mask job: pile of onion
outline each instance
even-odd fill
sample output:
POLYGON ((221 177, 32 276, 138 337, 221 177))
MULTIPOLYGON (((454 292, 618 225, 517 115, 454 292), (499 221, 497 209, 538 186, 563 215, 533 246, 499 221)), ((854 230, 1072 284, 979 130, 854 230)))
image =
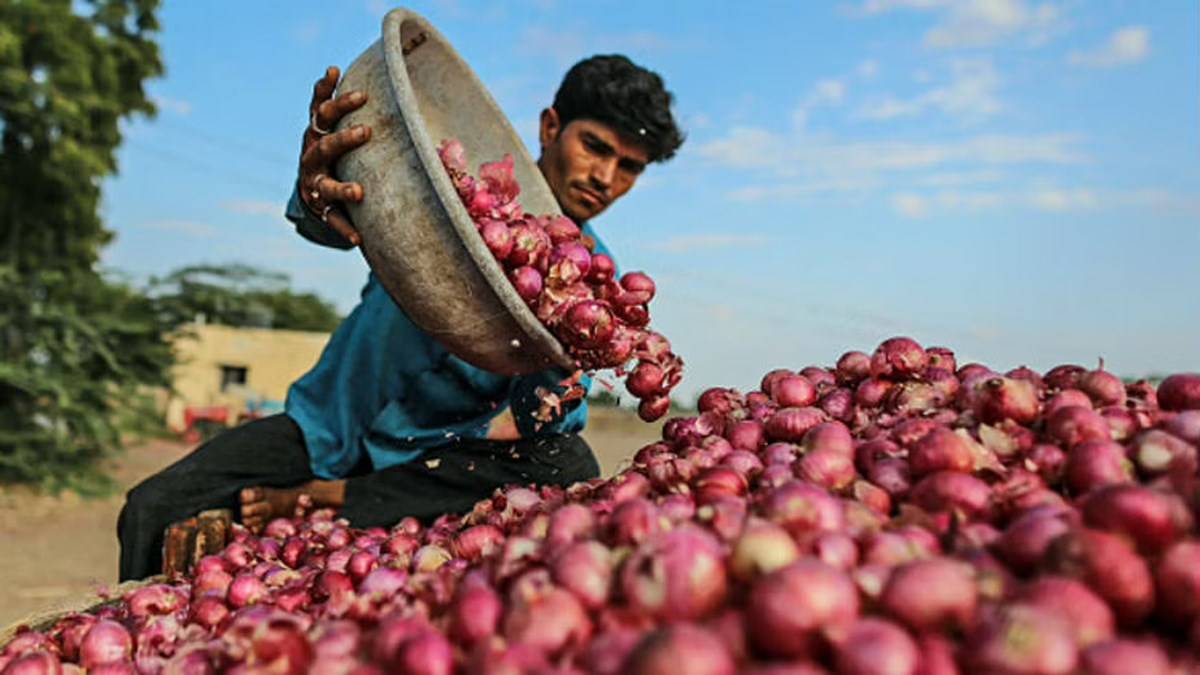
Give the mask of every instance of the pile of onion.
POLYGON ((893 337, 871 353, 847 352, 832 366, 773 370, 751 393, 716 387, 701 394, 696 415, 666 420, 661 440, 635 450, 627 468, 613 477, 567 486, 506 486, 465 514, 446 514, 427 524, 408 518, 390 528, 355 529, 328 509, 270 522, 260 537, 235 526, 234 539, 220 555, 204 558, 189 576, 135 590, 90 613, 69 614, 43 630, 22 632, 0 651, 2 673, 112 672, 451 673, 821 673, 898 675, 972 673, 1200 673, 1200 484, 1196 468, 1200 433, 1200 374, 1175 374, 1158 385, 1124 382, 1102 368, 1062 365, 1041 374, 1025 367, 999 372, 977 363, 959 365, 951 351, 893 337))
POLYGON ((512 156, 480 165, 477 178, 470 174, 464 148, 459 141, 447 140, 439 148, 440 158, 486 246, 505 271, 515 290, 543 324, 559 339, 581 370, 614 369, 619 376, 628 373, 627 390, 641 401, 638 414, 647 422, 662 418, 670 409, 670 391, 682 379, 683 363, 664 336, 649 329, 649 304, 656 292, 655 282, 643 272, 628 272, 618 277, 615 263, 608 255, 594 252, 595 242, 566 216, 538 216, 525 213, 517 199, 520 188, 515 178, 512 156))

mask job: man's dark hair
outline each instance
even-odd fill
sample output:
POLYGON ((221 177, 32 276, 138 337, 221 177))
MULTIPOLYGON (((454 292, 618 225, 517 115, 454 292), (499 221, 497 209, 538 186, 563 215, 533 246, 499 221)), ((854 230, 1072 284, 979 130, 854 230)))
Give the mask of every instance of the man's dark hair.
POLYGON ((555 96, 553 108, 557 111, 562 128, 575 119, 591 119, 608 125, 637 142, 646 150, 651 162, 660 162, 671 158, 684 141, 684 134, 677 126, 671 112, 672 94, 665 89, 662 78, 656 73, 637 65, 623 55, 597 55, 578 62, 566 74, 555 96))

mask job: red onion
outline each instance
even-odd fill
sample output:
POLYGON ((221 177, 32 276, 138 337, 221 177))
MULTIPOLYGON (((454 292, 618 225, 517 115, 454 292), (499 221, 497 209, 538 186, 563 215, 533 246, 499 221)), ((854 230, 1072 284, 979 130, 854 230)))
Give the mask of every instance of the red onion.
POLYGON ((111 620, 103 619, 94 624, 85 635, 79 647, 79 663, 85 668, 90 669, 103 665, 125 661, 131 659, 133 647, 133 639, 127 629, 119 623, 111 620))
POLYGON ((1092 645, 1083 652, 1080 665, 1081 675, 1124 675, 1134 673, 1138 675, 1170 675, 1173 671, 1171 664, 1162 648, 1150 643, 1125 639, 1118 639, 1092 645))
POLYGON ((845 353, 838 359, 835 372, 839 380, 845 383, 855 383, 869 376, 871 368, 871 357, 863 352, 851 351, 845 353))
POLYGON ((1070 628, 1061 617, 1036 607, 1023 605, 1009 605, 988 616, 971 635, 968 660, 972 669, 988 673, 1025 673, 1043 675, 1067 675, 1074 672, 1079 656, 1070 628))
POLYGON ((946 428, 936 428, 923 436, 913 444, 909 452, 909 466, 913 476, 918 477, 939 471, 952 471, 969 472, 974 466, 974 459, 970 445, 962 436, 946 428))
POLYGON ((748 582, 761 575, 788 565, 799 557, 800 552, 790 534, 780 526, 761 520, 754 520, 746 526, 738 539, 734 542, 729 564, 731 573, 741 581, 748 582))
POLYGON ((919 374, 928 366, 928 356, 925 351, 916 341, 906 337, 895 337, 884 341, 874 352, 871 362, 871 375, 875 377, 890 377, 899 378, 919 374))
POLYGON ((530 266, 520 266, 509 271, 508 276, 519 296, 530 304, 536 302, 543 291, 544 285, 543 277, 538 270, 530 266))
POLYGON ((1038 415, 1040 407, 1035 386, 1027 381, 1003 377, 998 377, 985 380, 977 386, 978 399, 975 404, 974 411, 978 419, 985 422, 999 422, 1009 419, 1019 424, 1030 424, 1038 415))
POLYGON ((1187 410, 1175 414, 1163 423, 1162 429, 1166 432, 1185 441, 1194 445, 1200 445, 1200 410, 1187 410))
POLYGON ((1195 446, 1165 431, 1154 429, 1139 433, 1131 445, 1130 454, 1144 474, 1152 476, 1165 473, 1174 465, 1187 467, 1188 474, 1194 474, 1197 464, 1197 451, 1195 446))
POLYGON ((990 489, 987 484, 971 475, 952 471, 943 471, 927 475, 911 489, 910 497, 913 503, 929 511, 950 511, 960 513, 969 518, 985 516, 990 507, 990 489))
POLYGON ((876 408, 882 404, 887 393, 893 385, 889 381, 874 377, 870 377, 859 382, 855 390, 854 401, 857 406, 865 408, 876 408))
POLYGON ((608 548, 595 541, 583 541, 569 545, 556 556, 551 567, 555 581, 564 588, 572 592, 589 609, 599 608, 607 601, 612 582, 613 564, 611 553, 608 548))
POLYGON ((840 675, 911 675, 917 672, 919 661, 919 653, 916 644, 906 631, 889 621, 873 618, 863 618, 852 624, 836 648, 834 654, 837 670, 840 675))
POLYGON ((746 612, 750 640, 762 651, 776 657, 811 656, 819 647, 820 633, 847 629, 858 616, 859 604, 857 589, 849 576, 817 559, 802 559, 759 578, 751 586, 746 612))
POLYGON ((1068 406, 1059 409, 1047 418, 1046 425, 1047 434, 1052 438, 1060 442, 1069 449, 1080 443, 1087 441, 1107 441, 1111 439, 1111 432, 1109 426, 1102 416, 1089 408, 1074 406, 1068 406))
POLYGON ((1070 389, 1077 388, 1079 380, 1088 370, 1080 366, 1072 364, 1066 364, 1053 367, 1043 377, 1046 386, 1056 389, 1070 389))
POLYGON ((804 482, 792 481, 776 488, 766 494, 762 503, 762 514, 769 520, 783 527, 794 536, 816 531, 831 531, 843 529, 845 525, 845 514, 839 501, 821 488, 804 482))
POLYGON ((672 675, 676 673, 686 673, 698 675, 732 675, 737 672, 737 667, 732 657, 718 636, 706 629, 692 624, 680 623, 661 628, 646 635, 631 652, 621 671, 630 675, 672 675))
POLYGON ((1111 485, 1092 491, 1082 503, 1082 510, 1085 522, 1091 527, 1120 535, 1130 541, 1147 554, 1154 555, 1168 547, 1193 529, 1194 520, 1186 505, 1178 496, 1159 492, 1135 485, 1111 485))
POLYGON ((847 388, 840 388, 829 391, 818 400, 817 406, 832 418, 844 422, 851 420, 854 415, 854 393, 847 388))
POLYGON ((894 458, 884 458, 873 463, 868 473, 869 480, 884 490, 894 499, 901 499, 907 495, 911 487, 911 482, 908 462, 902 459, 894 458))
POLYGON ((1167 549, 1157 564, 1155 575, 1158 591, 1159 610, 1166 619, 1174 624, 1184 626, 1194 623, 1200 615, 1200 543, 1193 540, 1180 542, 1167 549))
POLYGON ((1130 546, 1117 536, 1103 532, 1081 528, 1062 535, 1052 542, 1046 553, 1043 568, 1049 571, 1080 579, 1098 593, 1112 608, 1121 626, 1136 626, 1150 613, 1154 605, 1154 589, 1152 576, 1145 562, 1130 546))
POLYGON ((1021 603, 1039 607, 1058 614, 1068 622, 1079 645, 1085 646, 1112 638, 1116 632, 1114 615, 1106 602, 1085 585, 1074 579, 1048 575, 1034 580, 1019 592, 1018 598, 1021 603))
POLYGON ((776 403, 781 407, 804 407, 812 405, 817 399, 816 389, 807 378, 799 375, 786 375, 773 383, 773 389, 770 394, 776 403))
POLYGON ((977 600, 977 591, 971 567, 964 563, 945 558, 933 558, 906 563, 891 574, 880 598, 880 605, 887 613, 897 618, 916 631, 934 631, 948 626, 960 628, 968 627, 974 618, 977 600))
POLYGON ((732 424, 726 433, 726 438, 735 449, 740 449, 754 452, 759 450, 765 442, 765 429, 763 423, 752 420, 744 420, 732 424))
MULTIPOLYGON (((767 437, 774 441, 800 442, 808 431, 819 424, 827 420, 825 413, 818 408, 810 407, 802 408, 781 408, 770 417, 765 426, 767 437)), ((739 446, 734 442, 735 447, 739 446)))
POLYGON ((1069 530, 1071 525, 1060 511, 1053 509, 1035 509, 1016 519, 1007 527, 994 547, 998 555, 1018 573, 1026 573, 1035 569, 1052 541, 1069 530))
POLYGON ((621 573, 621 588, 630 605, 645 613, 668 620, 697 619, 709 615, 724 601, 726 592, 726 577, 719 543, 708 533, 694 526, 685 525, 675 529, 654 535, 643 543, 624 564, 621 573))
POLYGON ((1132 481, 1133 467, 1126 457, 1124 447, 1111 441, 1089 440, 1074 446, 1069 452, 1064 470, 1064 479, 1068 488, 1074 493, 1083 494, 1095 488, 1132 481))
POLYGON ((1200 374, 1194 373, 1169 375, 1160 384, 1157 390, 1157 396, 1158 402, 1162 409, 1170 411, 1195 410, 1200 410, 1200 374))
POLYGON ((800 479, 832 491, 839 491, 848 486, 853 482, 856 476, 854 465, 850 454, 831 448, 823 448, 806 453, 797 463, 795 469, 796 476, 800 479))

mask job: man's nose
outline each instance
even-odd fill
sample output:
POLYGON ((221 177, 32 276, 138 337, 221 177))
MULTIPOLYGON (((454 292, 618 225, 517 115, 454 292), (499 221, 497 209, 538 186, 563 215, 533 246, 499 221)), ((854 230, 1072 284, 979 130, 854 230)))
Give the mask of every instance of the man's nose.
POLYGON ((612 184, 616 169, 616 161, 602 160, 595 163, 592 168, 591 178, 598 188, 607 190, 612 184))

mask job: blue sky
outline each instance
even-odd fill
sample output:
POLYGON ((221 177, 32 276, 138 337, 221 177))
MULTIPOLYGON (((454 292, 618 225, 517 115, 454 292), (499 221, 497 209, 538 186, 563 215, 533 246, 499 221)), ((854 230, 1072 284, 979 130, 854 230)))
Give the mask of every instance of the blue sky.
MULTIPOLYGON (((495 3, 440 0, 409 5, 435 23, 474 69, 530 144, 538 117, 570 63, 594 53, 621 52, 664 75, 689 138, 674 161, 650 168, 638 187, 594 223, 626 269, 646 269, 660 284, 651 314, 689 364, 682 395, 713 385, 749 387, 768 369, 831 363, 847 348, 869 350, 886 337, 903 333, 998 368, 1104 361, 1117 374, 1200 371, 1200 49, 1195 1, 864 0, 821 3, 616 2, 547 0, 495 3)), ((161 108, 157 119, 129 124, 118 175, 105 184, 104 215, 117 236, 103 262, 140 279, 191 263, 240 261, 290 273, 295 287, 318 292, 350 311, 367 272, 360 255, 316 247, 297 237, 280 215, 292 184, 312 83, 328 64, 347 65, 379 36, 381 17, 391 5, 376 0, 253 2, 166 2, 161 40, 167 75, 149 85, 161 108)))

